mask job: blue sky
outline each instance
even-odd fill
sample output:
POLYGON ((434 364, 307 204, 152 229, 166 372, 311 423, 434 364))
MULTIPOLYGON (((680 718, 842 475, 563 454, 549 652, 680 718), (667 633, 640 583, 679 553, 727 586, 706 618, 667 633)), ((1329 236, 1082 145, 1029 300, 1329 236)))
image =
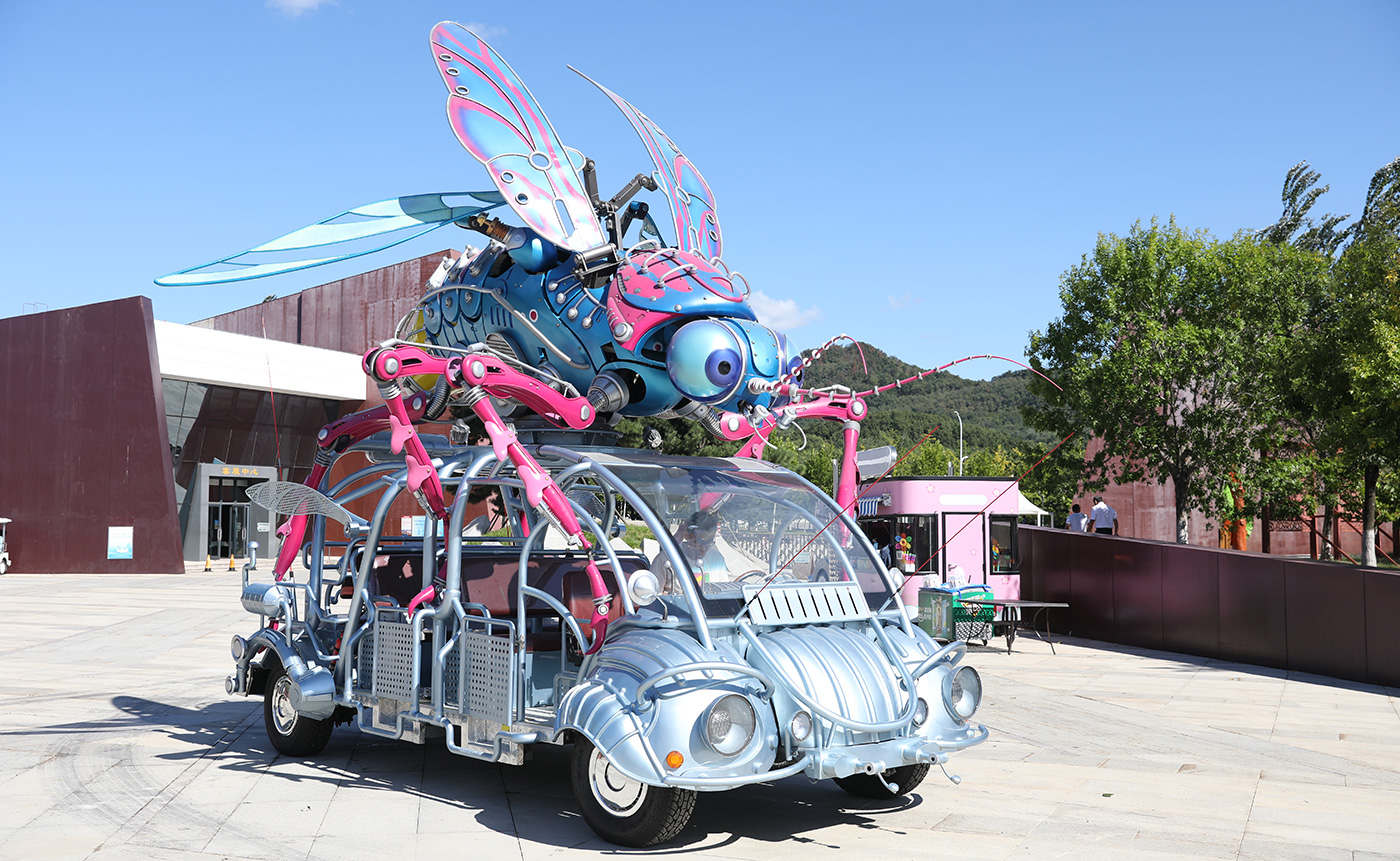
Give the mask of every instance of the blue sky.
MULTIPOLYGON (((717 196, 727 264, 748 276, 761 314, 806 347, 847 332, 924 367, 983 352, 1021 358, 1030 333, 1059 315, 1058 278, 1091 250, 1099 232, 1121 233, 1155 216, 1223 237, 1273 222, 1286 169, 1307 159, 1332 188, 1319 209, 1359 214, 1371 174, 1400 153, 1400 2, 982 3, 476 3, 279 0, 105 3, 0 2, 0 317, 20 314, 30 302, 56 309, 140 294, 152 297, 157 318, 186 323, 474 238, 454 227, 359 261, 238 285, 167 290, 150 283, 158 275, 233 253, 354 206, 399 195, 492 188, 486 173, 456 142, 444 116, 446 93, 430 58, 427 33, 439 19, 476 26, 528 84, 565 142, 596 159, 605 195, 650 163, 622 114, 565 66, 572 63, 649 114, 700 168, 717 196)), ((961 375, 986 378, 1011 368, 1000 362, 960 365, 961 375)))

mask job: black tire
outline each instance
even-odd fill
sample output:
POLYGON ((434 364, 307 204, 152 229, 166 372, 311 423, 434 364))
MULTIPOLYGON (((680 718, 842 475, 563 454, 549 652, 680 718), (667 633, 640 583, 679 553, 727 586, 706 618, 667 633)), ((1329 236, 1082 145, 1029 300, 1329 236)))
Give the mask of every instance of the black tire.
POLYGON ((908 794, 922 783, 930 769, 930 764, 916 764, 887 769, 878 776, 860 773, 845 777, 834 778, 836 784, 850 794, 857 797, 886 800, 908 794), (886 786, 886 782, 896 785, 897 792, 893 792, 886 786))
POLYGON ((334 726, 333 719, 313 719, 297 713, 292 709, 289 694, 290 680, 284 668, 274 660, 266 680, 264 702, 264 716, 266 732, 274 748, 283 755, 299 758, 313 756, 321 752, 327 744, 334 726))
POLYGON ((669 840, 678 834, 690 819, 696 800, 696 791, 671 787, 655 787, 624 778, 589 741, 579 735, 576 739, 572 757, 571 776, 574 793, 585 821, 599 837, 614 844, 640 848, 669 840))

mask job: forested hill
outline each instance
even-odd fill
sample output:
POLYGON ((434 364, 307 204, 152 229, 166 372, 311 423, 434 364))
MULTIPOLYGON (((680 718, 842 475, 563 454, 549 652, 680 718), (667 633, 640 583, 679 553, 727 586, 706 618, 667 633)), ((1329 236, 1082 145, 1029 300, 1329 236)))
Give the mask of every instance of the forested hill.
MULTIPOLYGON (((945 371, 867 399, 871 414, 863 423, 863 439, 916 440, 937 424, 943 427, 934 437, 956 452, 958 440, 958 422, 952 411, 962 413, 964 446, 969 449, 1017 448, 1025 450, 1031 443, 1054 443, 1055 438, 1026 426, 1019 408, 1031 398, 1026 389, 1031 371, 1018 369, 984 381, 965 379, 945 371)), ((836 383, 860 392, 913 376, 923 370, 888 354, 873 345, 862 343, 866 367, 855 345, 832 347, 807 369, 803 387, 818 387, 836 383)), ((839 439, 840 425, 832 422, 814 422, 804 425, 808 433, 829 439, 839 439)))

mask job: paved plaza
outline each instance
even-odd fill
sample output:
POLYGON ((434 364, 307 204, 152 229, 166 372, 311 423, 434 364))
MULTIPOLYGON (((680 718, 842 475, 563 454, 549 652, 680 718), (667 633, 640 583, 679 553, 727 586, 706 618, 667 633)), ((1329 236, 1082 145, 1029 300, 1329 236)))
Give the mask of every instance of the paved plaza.
POLYGON ((453 756, 442 747, 382 741, 341 726, 321 757, 298 762, 274 755, 262 727, 261 701, 225 696, 231 634, 251 632, 255 619, 238 606, 238 573, 193 571, 184 575, 6 575, 0 578, 0 859, 296 859, 421 858, 540 859, 632 855, 759 859, 882 859, 1141 858, 1400 859, 1400 690, 1072 639, 1049 646, 1031 637, 1017 638, 1014 652, 973 646, 968 658, 983 674, 987 696, 979 716, 993 731, 987 744, 954 757, 949 769, 964 779, 955 787, 935 769, 912 797, 891 804, 853 799, 830 782, 814 784, 801 777, 701 797, 691 822, 674 842, 649 850, 624 850, 596 839, 577 813, 568 782, 569 749, 543 746, 525 767, 490 765, 453 756))

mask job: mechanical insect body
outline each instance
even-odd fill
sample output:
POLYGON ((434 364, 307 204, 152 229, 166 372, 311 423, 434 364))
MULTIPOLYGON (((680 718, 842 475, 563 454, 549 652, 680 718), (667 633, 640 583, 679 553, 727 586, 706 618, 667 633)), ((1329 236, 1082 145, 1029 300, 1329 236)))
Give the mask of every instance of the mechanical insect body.
POLYGON ((755 387, 798 370, 801 358, 785 335, 757 323, 743 277, 727 269, 713 196, 700 173, 653 122, 620 97, 600 87, 631 121, 653 158, 654 172, 636 177, 610 200, 599 197, 592 162, 561 143, 537 102, 502 58, 486 43, 456 24, 442 23, 431 34, 433 57, 449 90, 447 117, 459 141, 489 171, 498 191, 411 196, 360 207, 239 254, 157 279, 164 286, 218 283, 266 276, 342 260, 394 245, 450 222, 483 233, 485 245, 446 262, 431 279, 419 309, 402 324, 396 338, 456 352, 485 349, 566 394, 589 397, 596 413, 636 416, 682 415, 715 425, 721 412, 740 412, 753 427, 785 398, 755 387), (665 247, 646 203, 631 199, 643 188, 663 190, 672 211, 676 245, 665 247), (508 205, 526 226, 509 226, 485 213, 508 205))

